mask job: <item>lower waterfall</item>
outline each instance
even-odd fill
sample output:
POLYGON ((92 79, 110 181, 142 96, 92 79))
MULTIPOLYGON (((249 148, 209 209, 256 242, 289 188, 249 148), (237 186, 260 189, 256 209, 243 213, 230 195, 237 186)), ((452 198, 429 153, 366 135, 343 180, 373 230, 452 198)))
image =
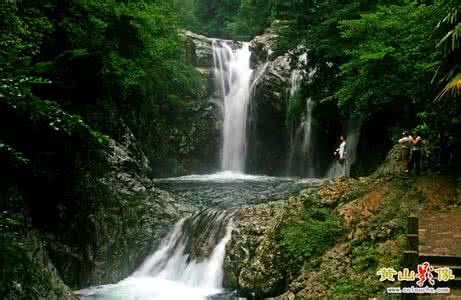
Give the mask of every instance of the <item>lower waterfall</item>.
POLYGON ((222 292, 223 273, 223 263, 225 252, 225 247, 231 236, 235 210, 225 210, 207 209, 199 212, 190 217, 180 220, 162 242, 157 251, 147 258, 139 268, 130 276, 117 284, 89 288, 78 292, 83 299, 174 300, 184 299, 193 300, 202 300, 222 292))

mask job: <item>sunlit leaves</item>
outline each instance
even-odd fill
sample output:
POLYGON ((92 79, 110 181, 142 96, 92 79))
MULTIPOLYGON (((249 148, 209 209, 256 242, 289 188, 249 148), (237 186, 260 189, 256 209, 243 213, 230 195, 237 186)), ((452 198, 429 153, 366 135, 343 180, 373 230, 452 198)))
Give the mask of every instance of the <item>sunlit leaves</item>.
POLYGON ((409 103, 416 101, 424 101, 420 97, 424 95, 422 90, 416 90, 416 86, 421 86, 426 81, 426 88, 430 89, 429 72, 428 66, 433 65, 434 58, 433 43, 433 37, 427 33, 431 31, 436 21, 431 15, 433 8, 412 3, 401 5, 379 6, 376 11, 362 14, 360 19, 346 20, 340 22, 341 37, 348 42, 348 47, 343 51, 348 55, 348 59, 341 67, 343 77, 342 85, 336 94, 341 105, 348 105, 357 110, 367 113, 372 113, 380 110, 388 103, 399 100, 409 103))
POLYGON ((25 62, 38 54, 41 43, 46 36, 52 32, 52 24, 40 11, 33 9, 26 9, 22 10, 23 16, 19 17, 18 13, 19 7, 12 1, 0 1, 0 57, 4 58, 10 61, 20 61, 25 62))
POLYGON ((458 73, 457 75, 452 78, 435 99, 436 101, 440 100, 446 96, 457 97, 457 96, 461 96, 461 73, 458 73))
POLYGON ((12 147, 11 146, 0 141, 0 154, 5 154, 13 158, 14 161, 21 164, 27 164, 29 163, 29 159, 28 159, 21 153, 17 151, 12 147))
POLYGON ((80 116, 67 113, 55 102, 40 99, 32 95, 31 89, 31 85, 43 84, 47 84, 51 83, 48 79, 32 76, 18 75, 16 76, 12 75, 9 77, 0 79, 0 100, 7 104, 12 110, 18 113, 27 113, 30 117, 32 121, 46 122, 50 128, 56 131, 61 131, 68 135, 72 135, 79 130, 87 131, 92 138, 99 143, 105 143, 108 139, 108 137, 93 129, 84 122, 80 116))
POLYGON ((461 49, 461 19, 460 15, 461 11, 461 4, 451 0, 442 1, 441 9, 446 11, 446 16, 442 19, 437 26, 438 29, 446 27, 448 31, 438 44, 437 47, 446 49, 446 57, 440 62, 433 79, 438 79, 439 83, 445 84, 445 86, 435 99, 435 102, 445 98, 455 98, 461 95, 461 66, 457 57, 460 53, 461 49))
POLYGON ((47 79, 39 77, 35 77, 23 75, 17 75, 19 76, 12 77, 12 76, 4 78, 0 78, 0 98, 6 98, 15 97, 20 98, 24 97, 30 93, 30 84, 48 84, 52 82, 47 79))

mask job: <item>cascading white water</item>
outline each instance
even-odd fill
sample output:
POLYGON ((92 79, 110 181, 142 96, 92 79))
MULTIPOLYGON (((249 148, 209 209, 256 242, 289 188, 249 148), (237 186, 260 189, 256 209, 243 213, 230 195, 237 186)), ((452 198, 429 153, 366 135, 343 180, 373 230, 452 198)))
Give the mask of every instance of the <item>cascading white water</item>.
POLYGON ((303 152, 303 156, 305 159, 305 163, 307 164, 306 168, 307 172, 305 172, 307 177, 311 177, 315 176, 315 170, 312 149, 312 114, 314 103, 310 97, 306 99, 306 106, 305 119, 303 123, 304 127, 303 148, 302 146, 303 152))
POLYGON ((297 68, 291 72, 290 81, 290 93, 289 91, 290 98, 292 98, 296 96, 298 92, 302 82, 304 75, 304 71, 297 68))
POLYGON ((223 104, 223 128, 222 133, 223 139, 221 168, 225 171, 231 171, 241 173, 245 172, 246 143, 246 133, 248 110, 251 92, 251 81, 253 71, 250 66, 250 60, 251 54, 248 43, 243 43, 241 48, 233 50, 227 41, 213 40, 214 75, 216 83, 219 87, 220 96, 223 104))
POLYGON ((140 277, 153 276, 157 278, 169 280, 182 283, 190 286, 218 290, 222 288, 223 271, 222 267, 225 251, 225 247, 231 236, 232 226, 231 215, 225 211, 221 211, 207 210, 189 219, 181 221, 175 225, 175 229, 162 243, 158 251, 148 258, 145 261, 133 275, 135 277, 140 277), (202 259, 194 257, 195 247, 202 247, 213 249, 210 256, 202 259), (225 229, 224 236, 220 238, 221 230, 224 225, 225 229), (209 220, 210 224, 203 224, 205 220, 209 220))
MULTIPOLYGON (((312 114, 314 106, 314 103, 310 97, 307 97, 305 104, 306 108, 299 125, 294 132, 291 138, 290 145, 290 152, 288 170, 289 174, 296 173, 301 176, 314 177, 316 172, 315 167, 315 162, 313 157, 312 140, 312 114), (297 170, 292 170, 296 164, 297 170)), ((305 65, 308 60, 307 53, 305 52, 297 57, 298 60, 295 68, 292 70, 290 80, 289 101, 299 101, 295 97, 299 97, 300 89, 303 80, 307 79, 309 81, 315 73, 317 69, 313 69, 308 72, 305 71, 305 65)))
POLYGON ((196 300, 204 300, 208 296, 217 294, 222 291, 223 271, 223 264, 226 244, 230 240, 233 226, 233 211, 207 209, 178 222, 170 233, 162 242, 158 250, 144 261, 142 265, 128 278, 114 285, 101 286, 80 291, 80 295, 85 299, 115 299, 160 300, 185 299, 196 300))

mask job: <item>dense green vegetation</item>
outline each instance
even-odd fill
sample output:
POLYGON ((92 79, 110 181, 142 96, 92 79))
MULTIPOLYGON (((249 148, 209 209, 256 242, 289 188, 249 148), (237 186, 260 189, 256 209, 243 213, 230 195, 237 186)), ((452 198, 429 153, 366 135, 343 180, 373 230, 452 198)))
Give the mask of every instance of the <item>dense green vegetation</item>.
MULTIPOLYGON (((334 102, 346 118, 360 118, 366 127, 383 127, 382 120, 386 117, 387 133, 377 129, 375 134, 383 134, 388 138, 396 139, 402 130, 417 127, 428 137, 434 140, 441 135, 449 141, 447 147, 458 147, 460 123, 459 114, 459 42, 460 19, 459 14, 460 4, 455 1, 421 1, 391 0, 389 1, 353 1, 347 2, 325 1, 301 1, 304 6, 303 13, 299 15, 299 1, 288 7, 285 17, 294 22, 285 29, 279 42, 280 52, 301 44, 309 51, 309 62, 306 68, 316 68, 316 72, 311 81, 305 83, 304 96, 312 97, 319 104, 318 111, 334 102), (381 123, 377 126, 373 119, 381 123)), ((305 111, 294 98, 291 113, 305 111)), ((294 116, 290 115, 288 119, 292 120, 294 116)))
MULTIPOLYGON (((99 142, 103 142, 106 134, 116 139, 120 137, 120 128, 128 123, 136 136, 144 136, 164 146, 169 135, 165 133, 169 130, 166 123, 174 119, 179 123, 187 121, 185 116, 193 109, 187 101, 203 95, 202 79, 186 61, 182 38, 177 34, 178 22, 175 8, 167 1, 132 1, 128 3, 116 1, 71 1, 64 3, 50 0, 37 2, 29 1, 2 1, 0 9, 1 25, 0 37, 1 105, 7 108, 1 111, 11 117, 20 116, 36 124, 48 124, 54 131, 63 131, 67 134, 81 135, 81 130, 86 131, 99 142), (105 118, 103 112, 107 112, 113 117, 105 118), (151 120, 156 121, 156 126, 152 126, 151 120)), ((4 129, 1 140, 22 153, 26 145, 19 145, 13 133, 4 129)), ((165 147, 147 147, 146 151, 152 160, 169 150, 165 147)))
POLYGON ((311 207, 305 211, 305 214, 302 222, 287 225, 282 228, 280 232, 280 236, 281 244, 284 249, 291 258, 296 260, 303 259, 307 259, 314 256, 318 256, 333 245, 345 233, 345 229, 341 224, 341 219, 331 211, 327 209, 311 207))
POLYGON ((181 11, 183 26, 197 32, 205 34, 212 37, 229 38, 241 40, 248 40, 252 38, 257 34, 262 33, 269 25, 274 16, 276 10, 273 1, 259 0, 227 0, 223 1, 217 0, 175 0, 181 11))
POLYGON ((461 12, 461 5, 455 0, 446 0, 441 3, 443 3, 442 8, 444 8, 444 18, 438 23, 438 27, 443 28, 447 33, 440 41, 437 47, 444 49, 444 54, 442 59, 438 64, 437 72, 434 78, 443 84, 446 84, 444 88, 438 95, 437 99, 441 99, 447 96, 455 97, 460 95, 461 85, 461 69, 459 57, 461 49, 461 24, 459 19, 459 15, 461 12))

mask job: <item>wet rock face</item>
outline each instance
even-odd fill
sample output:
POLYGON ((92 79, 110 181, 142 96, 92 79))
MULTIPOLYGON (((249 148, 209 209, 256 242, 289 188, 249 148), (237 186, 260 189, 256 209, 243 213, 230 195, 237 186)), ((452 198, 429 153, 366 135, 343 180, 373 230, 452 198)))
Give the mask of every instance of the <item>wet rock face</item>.
POLYGON ((278 35, 275 33, 273 28, 268 28, 263 34, 255 37, 250 43, 250 49, 252 52, 251 61, 251 65, 254 69, 268 61, 272 60, 271 54, 273 50, 275 41, 278 35))
POLYGON ((185 245, 186 248, 185 253, 189 253, 189 259, 193 260, 202 261, 210 258, 216 247, 224 237, 226 235, 228 224, 234 220, 236 210, 227 210, 205 209, 184 220, 182 227, 182 232, 181 239, 185 245))
POLYGON ((340 243, 324 254, 320 260, 320 265, 318 270, 313 272, 304 272, 289 285, 288 291, 275 298, 278 300, 291 300, 315 298, 322 298, 328 296, 328 287, 338 280, 351 274, 350 246, 346 243, 340 243))
POLYGON ((199 68, 213 68, 213 58, 212 39, 205 36, 194 33, 190 31, 185 30, 180 33, 185 37, 186 47, 186 52, 188 60, 191 64, 199 68))
POLYGON ((287 105, 287 97, 289 89, 290 75, 291 70, 289 62, 288 55, 284 55, 260 66, 256 73, 262 72, 254 88, 254 95, 251 101, 250 107, 251 115, 249 128, 251 128, 248 149, 248 155, 249 159, 247 164, 250 172, 277 175, 285 175, 287 153, 289 152, 288 147, 288 140, 289 134, 285 125, 287 105))
POLYGON ((64 239, 48 238, 48 251, 61 276, 67 284, 75 288, 85 287, 91 285, 110 283, 116 282, 126 277, 135 270, 147 255, 153 251, 172 225, 182 216, 189 213, 189 209, 179 206, 170 194, 155 187, 151 180, 143 175, 146 168, 146 159, 135 159, 135 148, 142 157, 142 151, 133 143, 135 139, 128 129, 123 140, 119 143, 111 140, 105 154, 107 168, 102 176, 89 176, 80 179, 80 188, 84 197, 88 197, 95 207, 91 215, 86 216, 81 212, 76 212, 81 214, 81 240, 75 240, 75 236, 64 239))
POLYGON ((256 70, 256 74, 262 74, 255 86, 255 96, 260 102, 263 101, 265 105, 273 105, 277 111, 284 111, 284 107, 291 74, 290 57, 288 53, 278 56, 274 56, 275 43, 278 37, 277 31, 280 30, 282 22, 277 21, 261 35, 255 37, 250 43, 250 49, 252 52, 251 61, 252 67, 256 70))
POLYGON ((249 138, 248 153, 249 160, 247 164, 250 172, 261 172, 266 174, 283 175, 286 167, 286 160, 288 149, 288 142, 287 138, 289 134, 285 126, 287 106, 287 99, 289 92, 291 71, 289 54, 287 53, 276 57, 273 51, 277 37, 277 31, 276 27, 272 26, 261 35, 254 38, 250 43, 250 50, 252 51, 251 62, 254 72, 255 80, 252 100, 250 106, 250 112, 252 116, 249 126, 251 138, 249 138), (267 164, 268 160, 272 164, 267 164))
POLYGON ((277 20, 272 23, 270 27, 265 30, 263 34, 256 36, 250 43, 250 49, 252 52, 251 62, 253 68, 257 68, 266 62, 275 60, 273 53, 278 36, 278 32, 284 28, 287 24, 285 21, 277 20))
POLYGON ((273 105, 277 111, 285 111, 285 106, 287 94, 287 89, 289 88, 291 71, 290 62, 288 54, 276 58, 268 63, 267 67, 256 87, 256 97, 260 98, 269 103, 266 104, 273 105))
POLYGON ((265 205, 261 205, 256 208, 244 208, 239 211, 239 218, 238 225, 234 228, 231 239, 226 248, 226 255, 224 263, 225 275, 225 286, 232 287, 237 287, 242 290, 254 290, 266 296, 275 295, 283 289, 286 275, 279 246, 274 241, 274 219, 283 204, 279 203, 272 203, 265 205))
MULTIPOLYGON (((200 70, 204 72, 204 69, 212 69, 214 65, 213 54, 213 42, 215 39, 210 38, 206 36, 194 33, 183 29, 180 33, 184 36, 186 45, 186 55, 189 62, 194 66, 200 70)), ((218 42, 222 42, 226 43, 233 49, 237 49, 241 47, 242 43, 237 41, 227 40, 215 40, 218 42)))

